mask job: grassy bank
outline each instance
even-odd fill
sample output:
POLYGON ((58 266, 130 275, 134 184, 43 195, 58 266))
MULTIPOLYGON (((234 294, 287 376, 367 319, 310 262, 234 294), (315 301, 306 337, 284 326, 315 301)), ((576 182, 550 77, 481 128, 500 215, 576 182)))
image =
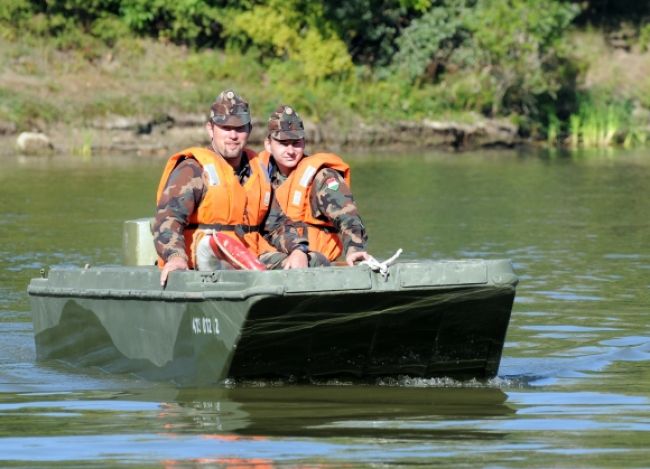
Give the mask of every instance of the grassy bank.
POLYGON ((549 115, 546 131, 547 141, 550 145, 562 145, 570 148, 587 147, 623 146, 628 147, 645 145, 650 135, 650 53, 646 44, 638 38, 632 37, 623 43, 615 43, 611 37, 616 35, 601 30, 585 29, 571 32, 570 41, 575 62, 582 64, 582 70, 571 112, 566 114, 562 120, 555 115, 549 115))
POLYGON ((467 122, 474 120, 472 111, 461 111, 445 107, 439 98, 440 91, 434 87, 419 89, 397 81, 375 81, 359 70, 358 75, 347 79, 308 83, 287 64, 269 68, 262 65, 255 55, 215 50, 195 50, 146 38, 131 38, 120 42, 113 47, 94 51, 92 58, 85 57, 83 50, 60 51, 46 39, 33 39, 21 44, 0 39, 0 98, 0 119, 12 122, 20 129, 39 128, 62 121, 75 125, 89 124, 96 118, 111 115, 145 115, 152 116, 171 112, 204 112, 219 91, 227 87, 234 87, 249 99, 256 115, 266 117, 279 102, 292 103, 307 117, 316 122, 335 121, 343 125, 361 120, 372 123, 386 121, 433 119, 441 120, 452 119, 467 122))
POLYGON ((149 122, 163 121, 171 114, 203 114, 218 91, 232 86, 249 99, 254 118, 262 122, 279 102, 294 105, 308 121, 335 129, 406 122, 443 121, 470 124, 489 118, 508 122, 517 127, 522 138, 552 146, 583 147, 646 144, 650 130, 650 53, 643 36, 634 36, 621 46, 609 40, 611 34, 601 29, 581 28, 545 36, 537 32, 535 47, 545 46, 554 60, 548 60, 541 49, 532 52, 520 44, 508 44, 508 30, 493 38, 484 31, 490 24, 453 24, 460 16, 431 9, 403 31, 401 47, 387 65, 349 63, 342 72, 316 77, 306 72, 309 63, 291 50, 272 55, 260 45, 211 47, 194 47, 176 44, 165 37, 152 38, 123 31, 107 40, 76 29, 59 34, 19 34, 7 28, 0 37, 0 134, 32 130, 92 128, 97 121, 114 116, 142 118, 149 122), (407 49, 405 37, 415 44, 424 39, 430 41, 429 31, 443 19, 457 28, 437 38, 439 48, 430 52, 426 69, 413 72, 416 51, 407 49), (467 42, 453 51, 457 58, 439 56, 450 40, 467 42), (477 55, 477 43, 493 49, 487 56, 477 55), (464 36, 470 31, 477 38, 470 44, 464 36))

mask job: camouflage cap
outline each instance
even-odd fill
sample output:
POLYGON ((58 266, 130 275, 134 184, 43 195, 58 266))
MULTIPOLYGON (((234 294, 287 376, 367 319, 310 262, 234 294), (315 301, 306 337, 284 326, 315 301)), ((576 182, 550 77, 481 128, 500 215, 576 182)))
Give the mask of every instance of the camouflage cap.
POLYGON ((268 122, 268 128, 269 136, 276 140, 294 140, 303 139, 305 135, 304 130, 303 123, 299 116, 291 106, 281 105, 270 115, 268 122))
POLYGON ((236 126, 238 127, 244 125, 249 124, 251 120, 248 102, 246 101, 231 88, 220 93, 211 106, 209 121, 217 125, 236 126))

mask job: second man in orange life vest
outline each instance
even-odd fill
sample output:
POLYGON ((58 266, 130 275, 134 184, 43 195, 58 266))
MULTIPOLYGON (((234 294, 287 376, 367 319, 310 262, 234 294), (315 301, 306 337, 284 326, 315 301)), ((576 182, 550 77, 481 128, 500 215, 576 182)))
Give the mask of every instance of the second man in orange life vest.
POLYGON ((326 265, 343 255, 347 264, 351 266, 355 263, 370 258, 366 250, 367 236, 350 189, 350 168, 338 155, 327 153, 305 154, 305 134, 302 120, 291 106, 281 105, 271 115, 268 122, 268 135, 265 141, 265 151, 259 154, 259 158, 269 162, 269 172, 276 200, 282 211, 271 211, 267 226, 275 226, 274 216, 285 214, 292 221, 300 224, 309 240, 310 265, 315 265, 314 258, 321 258, 320 265, 326 265))
MULTIPOLYGON (((273 268, 303 268, 308 266, 307 239, 299 234, 292 223, 285 219, 267 234, 269 240, 289 255, 279 252, 260 235, 270 205, 271 189, 267 169, 254 152, 245 147, 251 130, 249 104, 233 90, 222 91, 211 107, 210 116, 205 128, 211 140, 208 148, 192 147, 175 154, 168 160, 157 190, 157 210, 153 228, 155 245, 159 258, 158 263, 161 268, 161 284, 165 285, 169 271, 202 268, 197 254, 208 239, 205 235, 217 230, 241 240, 265 264, 273 268)), ((230 268, 226 263, 216 260, 206 268, 230 268)))

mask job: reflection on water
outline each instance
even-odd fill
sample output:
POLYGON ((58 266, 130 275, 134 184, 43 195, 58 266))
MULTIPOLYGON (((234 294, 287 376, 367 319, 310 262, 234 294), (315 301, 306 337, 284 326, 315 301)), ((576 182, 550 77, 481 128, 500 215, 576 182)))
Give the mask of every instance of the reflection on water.
MULTIPOLYGON (((175 397, 175 406, 169 408, 170 414, 187 415, 187 409, 203 410, 207 407, 218 411, 213 415, 218 417, 221 410, 226 416, 225 422, 219 419, 218 426, 232 424, 229 418, 239 412, 240 416, 235 421, 243 426, 239 428, 222 428, 244 434, 260 435, 330 437, 378 437, 405 436, 397 429, 376 424, 380 421, 438 418, 445 416, 472 415, 480 417, 505 415, 514 412, 504 404, 507 396, 498 389, 482 388, 416 388, 373 386, 360 387, 356 386, 331 386, 318 386, 247 387, 213 391, 182 391, 175 397), (276 421, 279 409, 283 422, 276 421)), ((425 433, 419 435, 414 434, 409 438, 428 438, 425 433)), ((207 413, 201 412, 199 417, 203 425, 207 413)))
MULTIPOLYGON (((648 441, 650 401, 647 397, 595 392, 534 392, 526 390, 504 392, 490 387, 463 387, 457 388, 364 386, 276 386, 259 383, 254 387, 246 387, 181 390, 160 386, 132 391, 101 391, 52 394, 15 394, 0 404, 1 442, 4 454, 11 454, 16 461, 111 460, 179 462, 184 461, 225 463, 232 458, 247 462, 312 461, 323 459, 331 463, 417 461, 439 458, 456 463, 484 463, 504 457, 513 458, 525 457, 532 451, 542 451, 551 455, 582 454, 588 458, 623 452, 629 455, 642 440, 648 441)), ((549 464, 562 461, 550 456, 549 464)))
POLYGON ((119 263, 121 220, 149 215, 163 161, 104 159, 87 162, 56 160, 7 161, 0 175, 0 262, 0 465, 48 466, 54 463, 109 466, 127 463, 169 467, 205 464, 215 467, 335 467, 431 465, 520 467, 647 467, 650 423, 650 310, 649 193, 647 182, 650 162, 645 154, 621 153, 615 157, 550 158, 527 154, 493 152, 480 154, 439 154, 408 157, 362 155, 352 160, 354 192, 370 234, 370 251, 381 259, 403 247, 403 258, 511 258, 520 280, 498 378, 485 383, 403 378, 363 386, 331 381, 307 386, 278 382, 231 383, 222 388, 180 390, 126 376, 36 363, 26 291, 28 279, 50 264, 119 263))

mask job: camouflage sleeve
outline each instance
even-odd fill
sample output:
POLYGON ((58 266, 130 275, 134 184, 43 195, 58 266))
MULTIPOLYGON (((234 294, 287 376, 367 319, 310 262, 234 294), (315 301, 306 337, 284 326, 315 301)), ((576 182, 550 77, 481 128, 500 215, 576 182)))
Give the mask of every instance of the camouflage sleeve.
POLYGON ((330 168, 324 168, 319 171, 314 178, 313 187, 311 191, 310 200, 311 209, 315 217, 329 219, 338 230, 343 244, 344 254, 347 255, 349 250, 353 251, 366 251, 367 237, 365 227, 360 217, 350 189, 343 177, 339 172, 330 168))
POLYGON ((301 231, 299 225, 290 220, 283 211, 279 203, 275 197, 272 197, 272 203, 264 224, 263 232, 265 239, 273 245, 279 252, 290 253, 298 244, 308 245, 308 239, 301 235, 301 231))
POLYGON ((203 198, 205 187, 202 177, 202 169, 196 160, 190 158, 180 162, 170 175, 157 206, 153 229, 155 247, 159 256, 166 261, 173 256, 180 256, 187 259, 183 234, 185 227, 188 223, 190 216, 203 198))

